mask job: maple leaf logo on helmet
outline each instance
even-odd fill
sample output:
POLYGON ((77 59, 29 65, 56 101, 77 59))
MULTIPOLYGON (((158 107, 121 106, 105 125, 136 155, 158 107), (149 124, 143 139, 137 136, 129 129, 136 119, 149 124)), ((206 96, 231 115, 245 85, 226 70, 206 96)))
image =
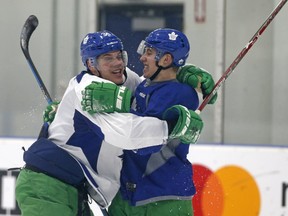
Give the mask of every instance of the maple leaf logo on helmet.
POLYGON ((169 40, 176 40, 178 36, 175 32, 170 33, 168 34, 169 36, 169 40))
POLYGON ((159 61, 162 56, 167 53, 171 54, 173 58, 173 62, 172 64, 177 67, 183 66, 185 63, 189 55, 190 47, 188 39, 186 35, 180 31, 175 29, 165 28, 160 28, 153 31, 146 37, 144 41, 139 44, 139 52, 141 55, 141 49, 143 52, 143 47, 147 46, 152 47, 157 51, 155 58, 156 61, 159 61))

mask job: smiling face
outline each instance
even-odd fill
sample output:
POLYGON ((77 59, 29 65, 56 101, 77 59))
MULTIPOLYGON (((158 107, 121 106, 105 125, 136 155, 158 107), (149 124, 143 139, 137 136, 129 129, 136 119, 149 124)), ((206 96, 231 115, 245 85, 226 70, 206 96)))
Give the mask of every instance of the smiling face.
POLYGON ((88 61, 88 66, 91 72, 97 76, 99 76, 104 79, 108 80, 116 84, 121 84, 124 82, 124 78, 123 73, 124 73, 125 65, 121 51, 114 51, 100 55, 97 59, 96 67, 94 67, 91 63, 90 65, 88 61))
POLYGON ((170 67, 173 61, 173 57, 168 53, 164 54, 158 61, 158 66, 157 66, 156 58, 157 52, 155 48, 151 47, 145 47, 144 51, 143 49, 143 54, 141 55, 140 60, 143 64, 144 66, 143 70, 143 74, 144 78, 148 79, 152 77, 158 69, 158 67, 159 66, 161 66, 166 69, 162 69, 158 75, 154 79, 154 81, 162 81, 174 79, 176 78, 176 71, 178 70, 173 67, 170 67))
POLYGON ((144 66, 143 71, 143 75, 146 79, 151 77, 155 72, 158 68, 156 64, 155 58, 156 54, 156 50, 155 49, 150 47, 146 47, 144 50, 143 54, 141 55, 140 60, 143 64, 144 66))

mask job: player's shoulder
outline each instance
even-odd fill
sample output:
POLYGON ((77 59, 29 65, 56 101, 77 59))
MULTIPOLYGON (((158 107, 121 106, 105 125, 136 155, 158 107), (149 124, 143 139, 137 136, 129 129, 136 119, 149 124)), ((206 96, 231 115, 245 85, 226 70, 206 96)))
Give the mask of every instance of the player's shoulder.
POLYGON ((169 88, 171 90, 170 93, 171 94, 172 94, 176 95, 177 98, 177 95, 180 95, 183 97, 183 96, 188 98, 195 97, 197 95, 197 91, 192 87, 186 84, 178 82, 172 82, 169 88))
POLYGON ((128 74, 132 76, 140 77, 139 76, 136 72, 135 72, 130 69, 131 68, 126 67, 126 69, 125 69, 127 73, 128 74))
POLYGON ((189 109, 193 109, 193 110, 197 109, 197 108, 199 104, 199 98, 196 90, 192 87, 186 84, 180 83, 179 82, 175 84, 173 90, 169 93, 178 103, 188 108, 189 109))
MULTIPOLYGON (((170 95, 168 96, 172 98, 176 98, 180 96, 183 97, 190 97, 196 93, 195 89, 191 87, 188 85, 178 82, 177 80, 173 81, 169 80, 171 81, 166 81, 158 83, 152 83, 150 88, 155 92, 157 91, 158 94, 165 95, 170 95)), ((145 82, 144 84, 144 89, 145 87, 145 82)))
POLYGON ((128 79, 134 80, 139 83, 143 80, 138 74, 127 67, 126 66, 127 79, 130 80, 128 79))
POLYGON ((195 89, 188 85, 180 82, 176 80, 174 81, 168 82, 169 88, 172 88, 178 91, 195 91, 195 89))

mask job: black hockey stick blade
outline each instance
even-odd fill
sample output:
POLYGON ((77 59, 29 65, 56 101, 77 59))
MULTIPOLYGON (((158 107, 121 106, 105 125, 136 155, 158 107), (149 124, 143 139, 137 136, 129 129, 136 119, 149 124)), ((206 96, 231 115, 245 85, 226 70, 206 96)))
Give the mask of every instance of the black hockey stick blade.
POLYGON ((38 21, 37 17, 34 15, 30 15, 26 21, 22 29, 20 37, 20 45, 24 55, 30 67, 32 72, 35 77, 38 84, 44 96, 48 103, 49 104, 51 104, 53 102, 50 95, 45 86, 33 62, 30 56, 29 49, 29 42, 32 34, 37 27, 39 22, 38 21))
POLYGON ((24 25, 21 32, 20 41, 20 45, 23 52, 26 57, 27 57, 26 54, 29 56, 29 44, 30 38, 32 34, 37 27, 39 22, 38 21, 37 17, 33 15, 32 15, 30 16, 29 16, 24 25))

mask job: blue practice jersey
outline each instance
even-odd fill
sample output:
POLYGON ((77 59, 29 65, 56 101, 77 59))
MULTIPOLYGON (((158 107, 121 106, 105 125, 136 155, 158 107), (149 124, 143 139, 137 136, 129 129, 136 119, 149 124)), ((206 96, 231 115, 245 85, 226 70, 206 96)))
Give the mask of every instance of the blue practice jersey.
MULTIPOLYGON (((137 206, 161 200, 178 199, 186 200, 191 199, 195 192, 192 176, 193 176, 192 165, 186 158, 189 150, 189 145, 180 143, 178 140, 173 140, 161 148, 159 152, 151 151, 146 151, 146 155, 142 150, 137 151, 125 150, 123 158, 123 165, 121 173, 121 184, 120 191, 124 199, 129 201, 131 205, 137 206)), ((177 80, 161 82, 153 82, 149 83, 145 80, 136 88, 135 98, 131 112, 141 116, 152 116, 161 119, 164 111, 174 105, 183 105, 189 109, 196 110, 199 104, 198 94, 193 88, 185 84, 179 83, 177 80)), ((175 112, 175 116, 170 116, 169 121, 176 121, 178 117, 175 112)), ((151 149, 156 147, 147 147, 151 149)))

